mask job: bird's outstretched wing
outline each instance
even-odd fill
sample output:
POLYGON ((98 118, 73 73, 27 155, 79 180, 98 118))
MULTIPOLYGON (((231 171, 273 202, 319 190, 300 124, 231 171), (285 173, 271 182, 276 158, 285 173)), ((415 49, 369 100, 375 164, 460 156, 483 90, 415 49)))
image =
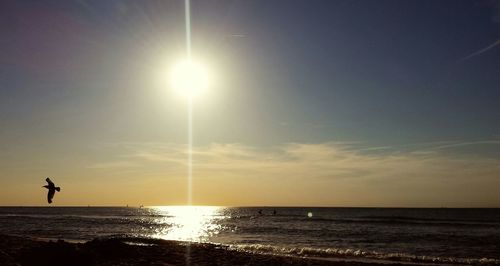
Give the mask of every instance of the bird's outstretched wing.
POLYGON ((46 180, 46 181, 49 185, 50 186, 55 184, 50 180, 51 179, 47 177, 46 180))
POLYGON ((55 189, 49 189, 47 196, 47 199, 49 204, 52 203, 52 199, 53 199, 55 193, 55 189))

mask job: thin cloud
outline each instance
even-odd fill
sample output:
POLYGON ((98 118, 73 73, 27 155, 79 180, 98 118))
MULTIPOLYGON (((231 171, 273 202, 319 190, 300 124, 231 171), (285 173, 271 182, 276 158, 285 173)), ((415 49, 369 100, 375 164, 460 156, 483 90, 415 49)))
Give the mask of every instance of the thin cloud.
MULTIPOLYGON (((240 144, 223 144, 215 143, 210 145, 195 147, 193 151, 193 169, 199 198, 201 202, 214 201, 219 204, 255 204, 254 199, 266 200, 265 204, 289 204, 381 206, 434 206, 439 203, 448 206, 469 206, 473 204, 500 205, 500 199, 495 188, 500 187, 500 159, 493 157, 480 157, 476 155, 442 153, 443 146, 430 152, 399 151, 378 153, 366 152, 361 148, 356 148, 356 144, 349 145, 329 142, 316 144, 304 143, 291 143, 270 147, 257 147, 240 144), (246 192, 253 191, 246 202, 241 198, 241 194, 246 192), (226 197, 214 198, 213 193, 214 188, 226 197), (223 199, 229 201, 220 203, 223 199)), ((95 165, 94 168, 114 166, 113 171, 119 171, 120 164, 123 164, 124 176, 142 177, 135 182, 145 179, 160 183, 166 180, 182 180, 187 173, 186 145, 172 144, 125 144, 124 148, 115 153, 124 153, 118 157, 128 160, 132 164, 124 163, 95 165), (138 164, 144 166, 133 168, 128 166, 138 164)), ((106 169, 102 169, 103 175, 107 175, 106 169)), ((497 142, 485 142, 480 143, 497 144, 497 142)), ((472 143, 462 143, 459 145, 472 145, 472 143)))
MULTIPOLYGON (((500 144, 500 141, 478 141, 439 146, 432 148, 433 152, 403 152, 399 151, 383 153, 365 153, 366 148, 353 148, 346 144, 328 143, 313 144, 291 143, 269 148, 263 148, 248 146, 240 144, 213 144, 206 146, 193 148, 194 167, 200 175, 213 176, 223 173, 229 173, 235 177, 249 175, 247 171, 254 173, 259 171, 259 176, 266 176, 270 178, 278 176, 302 176, 308 178, 312 178, 320 176, 335 179, 348 173, 350 177, 355 178, 385 179, 391 177, 397 179, 404 179, 407 172, 421 177, 432 176, 438 178, 437 172, 448 174, 439 175, 439 179, 445 176, 461 176, 462 165, 476 165, 481 167, 472 167, 469 171, 481 171, 488 168, 495 169, 500 172, 500 160, 493 158, 479 158, 475 156, 441 154, 437 150, 468 145, 487 144, 500 144), (360 169, 364 174, 359 176, 360 169), (489 165, 493 160, 495 164, 489 165)), ((137 164, 146 166, 153 164, 158 164, 168 166, 169 171, 183 172, 187 162, 185 158, 187 153, 185 145, 167 144, 160 147, 134 145, 135 150, 121 157, 128 158, 130 163, 123 161, 112 163, 95 164, 94 169, 98 166, 129 167, 137 164)), ((374 149, 388 149, 391 147, 376 147, 374 149)))
POLYGON ((375 151, 386 150, 390 150, 394 148, 391 146, 378 146, 376 147, 371 147, 358 149, 358 151, 375 151))
POLYGON ((141 167, 144 165, 135 162, 125 161, 115 161, 111 162, 106 162, 93 164, 87 167, 87 168, 94 169, 116 168, 130 168, 141 167))
POLYGON ((432 149, 443 149, 459 147, 468 146, 477 145, 494 144, 492 145, 500 144, 500 140, 485 140, 487 141, 482 141, 464 142, 451 144, 438 146, 437 146, 432 149))
POLYGON ((248 36, 245 34, 232 34, 229 36, 236 38, 244 38, 248 36))
POLYGON ((460 62, 467 60, 471 58, 479 55, 483 53, 487 52, 487 51, 492 49, 499 45, 500 45, 500 40, 497 40, 497 41, 486 47, 471 54, 467 56, 457 61, 460 62))

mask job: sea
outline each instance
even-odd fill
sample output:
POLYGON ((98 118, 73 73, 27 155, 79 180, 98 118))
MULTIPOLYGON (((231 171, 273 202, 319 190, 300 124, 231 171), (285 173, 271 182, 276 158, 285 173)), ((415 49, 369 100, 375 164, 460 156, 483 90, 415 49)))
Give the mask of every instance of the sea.
POLYGON ((172 240, 213 243, 231 249, 254 253, 307 257, 330 260, 352 260, 436 265, 500 265, 500 209, 414 208, 329 208, 307 207, 228 207, 206 206, 158 206, 154 207, 0 207, 0 233, 5 234, 44 239, 63 239, 68 241, 81 242, 97 238, 122 237, 156 238, 172 240))

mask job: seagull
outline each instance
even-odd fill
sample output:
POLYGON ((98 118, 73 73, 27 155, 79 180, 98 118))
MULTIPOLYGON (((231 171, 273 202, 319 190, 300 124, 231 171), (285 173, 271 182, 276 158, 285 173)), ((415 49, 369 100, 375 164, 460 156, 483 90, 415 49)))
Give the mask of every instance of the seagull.
POLYGON ((42 187, 44 187, 48 189, 47 199, 49 204, 52 203, 52 200, 54 196, 56 189, 59 193, 60 191, 60 187, 55 187, 55 185, 47 176, 46 181, 49 184, 42 187))

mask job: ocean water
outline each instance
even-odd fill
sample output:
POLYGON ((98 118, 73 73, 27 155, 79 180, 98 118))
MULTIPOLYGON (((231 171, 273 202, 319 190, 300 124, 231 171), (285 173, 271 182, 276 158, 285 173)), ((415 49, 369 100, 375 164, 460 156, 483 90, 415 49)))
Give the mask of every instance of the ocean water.
POLYGON ((0 207, 0 233, 5 234, 36 237, 50 239, 64 239, 72 241, 83 241, 101 237, 128 236, 215 243, 225 245, 231 248, 250 252, 305 256, 332 259, 359 259, 414 262, 419 263, 462 264, 477 264, 500 265, 500 209, 450 209, 446 208, 426 209, 400 208, 312 208, 300 207, 253 208, 193 206, 138 207, 0 207))

